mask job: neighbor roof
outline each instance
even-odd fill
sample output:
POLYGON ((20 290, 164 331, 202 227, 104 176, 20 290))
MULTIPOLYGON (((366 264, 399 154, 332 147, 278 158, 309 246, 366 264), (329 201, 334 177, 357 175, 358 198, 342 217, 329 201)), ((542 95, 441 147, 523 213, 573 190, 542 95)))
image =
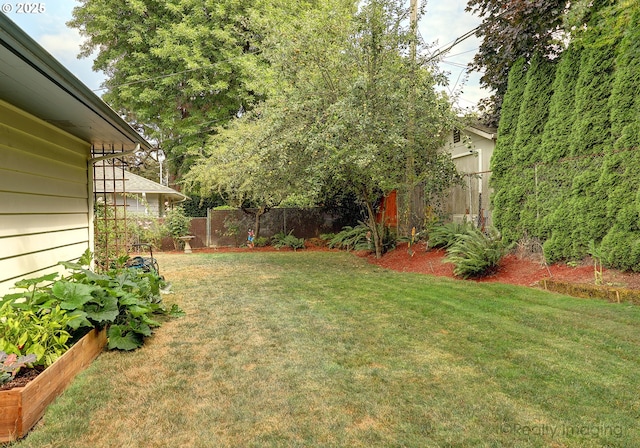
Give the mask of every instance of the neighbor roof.
POLYGON ((143 149, 150 149, 150 144, 142 137, 111 108, 6 16, 0 12, 0 98, 17 107, 97 147, 104 145, 109 147, 114 145, 116 149, 131 150, 139 143, 143 149))
POLYGON ((143 177, 117 167, 109 167, 106 169, 99 167, 95 167, 95 191, 98 193, 111 193, 115 187, 117 193, 122 193, 122 186, 123 182, 113 182, 114 177, 117 179, 124 179, 124 190, 128 193, 152 193, 161 194, 171 199, 176 202, 181 202, 189 198, 187 196, 171 188, 143 177), (107 189, 111 191, 101 191, 107 189))
POLYGON ((481 136, 487 139, 492 140, 496 140, 497 136, 497 129, 493 127, 486 126, 478 121, 470 124, 466 129, 469 131, 481 136))

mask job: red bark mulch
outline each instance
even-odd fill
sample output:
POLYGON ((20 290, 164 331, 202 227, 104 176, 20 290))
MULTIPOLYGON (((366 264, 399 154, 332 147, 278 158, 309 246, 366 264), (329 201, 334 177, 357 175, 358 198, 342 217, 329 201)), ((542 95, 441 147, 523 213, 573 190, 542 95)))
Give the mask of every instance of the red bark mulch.
MULTIPOLYGON (((551 279, 568 283, 589 284, 595 284, 594 266, 589 259, 575 266, 562 263, 547 265, 540 261, 509 254, 503 258, 496 272, 488 276, 473 280, 479 282, 497 282, 525 286, 534 286, 543 279, 551 279)), ((401 244, 395 249, 385 254, 379 259, 367 252, 355 254, 367 259, 369 262, 385 268, 403 272, 410 272, 455 278, 453 271, 453 264, 443 262, 446 252, 440 249, 426 250, 425 244, 421 243, 409 249, 406 244, 401 244)), ((603 280, 604 284, 631 289, 640 290, 640 273, 625 273, 614 270, 603 269, 603 280)), ((274 251, 273 247, 266 247, 250 249, 246 248, 220 247, 194 249, 194 252, 233 252, 256 251, 274 251)), ((328 249, 317 242, 307 242, 307 250, 333 250, 328 249)))
MULTIPOLYGON (((509 254, 502 259, 496 273, 474 280, 480 282, 496 282, 526 286, 534 286, 544 278, 570 283, 589 284, 595 284, 594 266, 588 259, 574 267, 563 263, 547 265, 540 261, 519 257, 513 254, 509 254)), ((413 272, 454 278, 452 264, 443 262, 446 254, 444 250, 436 249, 427 250, 422 243, 409 250, 406 245, 402 245, 377 260, 374 256, 368 255, 369 261, 382 267, 404 272, 413 272)), ((625 273, 608 269, 603 269, 603 283, 633 289, 640 289, 640 273, 625 273)))

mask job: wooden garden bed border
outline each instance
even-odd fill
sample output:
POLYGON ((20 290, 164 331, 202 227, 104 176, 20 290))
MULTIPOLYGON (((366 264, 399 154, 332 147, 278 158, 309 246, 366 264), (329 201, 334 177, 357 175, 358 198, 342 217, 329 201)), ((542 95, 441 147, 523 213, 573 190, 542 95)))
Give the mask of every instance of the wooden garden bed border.
POLYGON ((42 417, 47 407, 57 396, 61 394, 73 378, 84 369, 100 354, 107 342, 106 330, 99 331, 94 329, 82 338, 57 360, 26 386, 0 391, 0 443, 13 441, 25 436, 28 432, 42 417))
POLYGON ((604 285, 581 284, 577 284, 559 281, 551 279, 544 279, 539 282, 539 286, 546 290, 560 293, 582 298, 589 298, 604 299, 614 303, 630 303, 640 305, 640 291, 623 288, 604 285))

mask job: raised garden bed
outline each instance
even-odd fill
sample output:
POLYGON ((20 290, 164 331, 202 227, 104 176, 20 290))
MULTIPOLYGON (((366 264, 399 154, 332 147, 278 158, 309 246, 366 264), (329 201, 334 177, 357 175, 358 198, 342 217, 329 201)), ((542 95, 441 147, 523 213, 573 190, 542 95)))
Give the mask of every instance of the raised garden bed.
POLYGON ((47 407, 57 396, 61 394, 73 378, 93 361, 105 347, 107 340, 106 329, 101 331, 93 330, 77 342, 61 357, 24 387, 18 387, 13 389, 0 391, 0 443, 16 440, 25 436, 28 432, 42 417, 47 407))

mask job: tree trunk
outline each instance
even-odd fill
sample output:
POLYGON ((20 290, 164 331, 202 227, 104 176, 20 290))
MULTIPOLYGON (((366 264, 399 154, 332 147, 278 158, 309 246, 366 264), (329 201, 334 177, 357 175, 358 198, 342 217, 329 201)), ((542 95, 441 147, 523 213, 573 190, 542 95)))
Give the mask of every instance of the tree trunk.
POLYGON ((383 250, 382 235, 380 235, 379 227, 376 222, 376 216, 372 205, 369 200, 365 201, 368 216, 369 226, 374 244, 375 254, 376 258, 381 258, 383 250))
POLYGON ((256 210, 256 217, 254 226, 254 230, 256 234, 257 239, 260 235, 260 219, 266 212, 267 214, 267 207, 263 205, 256 210))

